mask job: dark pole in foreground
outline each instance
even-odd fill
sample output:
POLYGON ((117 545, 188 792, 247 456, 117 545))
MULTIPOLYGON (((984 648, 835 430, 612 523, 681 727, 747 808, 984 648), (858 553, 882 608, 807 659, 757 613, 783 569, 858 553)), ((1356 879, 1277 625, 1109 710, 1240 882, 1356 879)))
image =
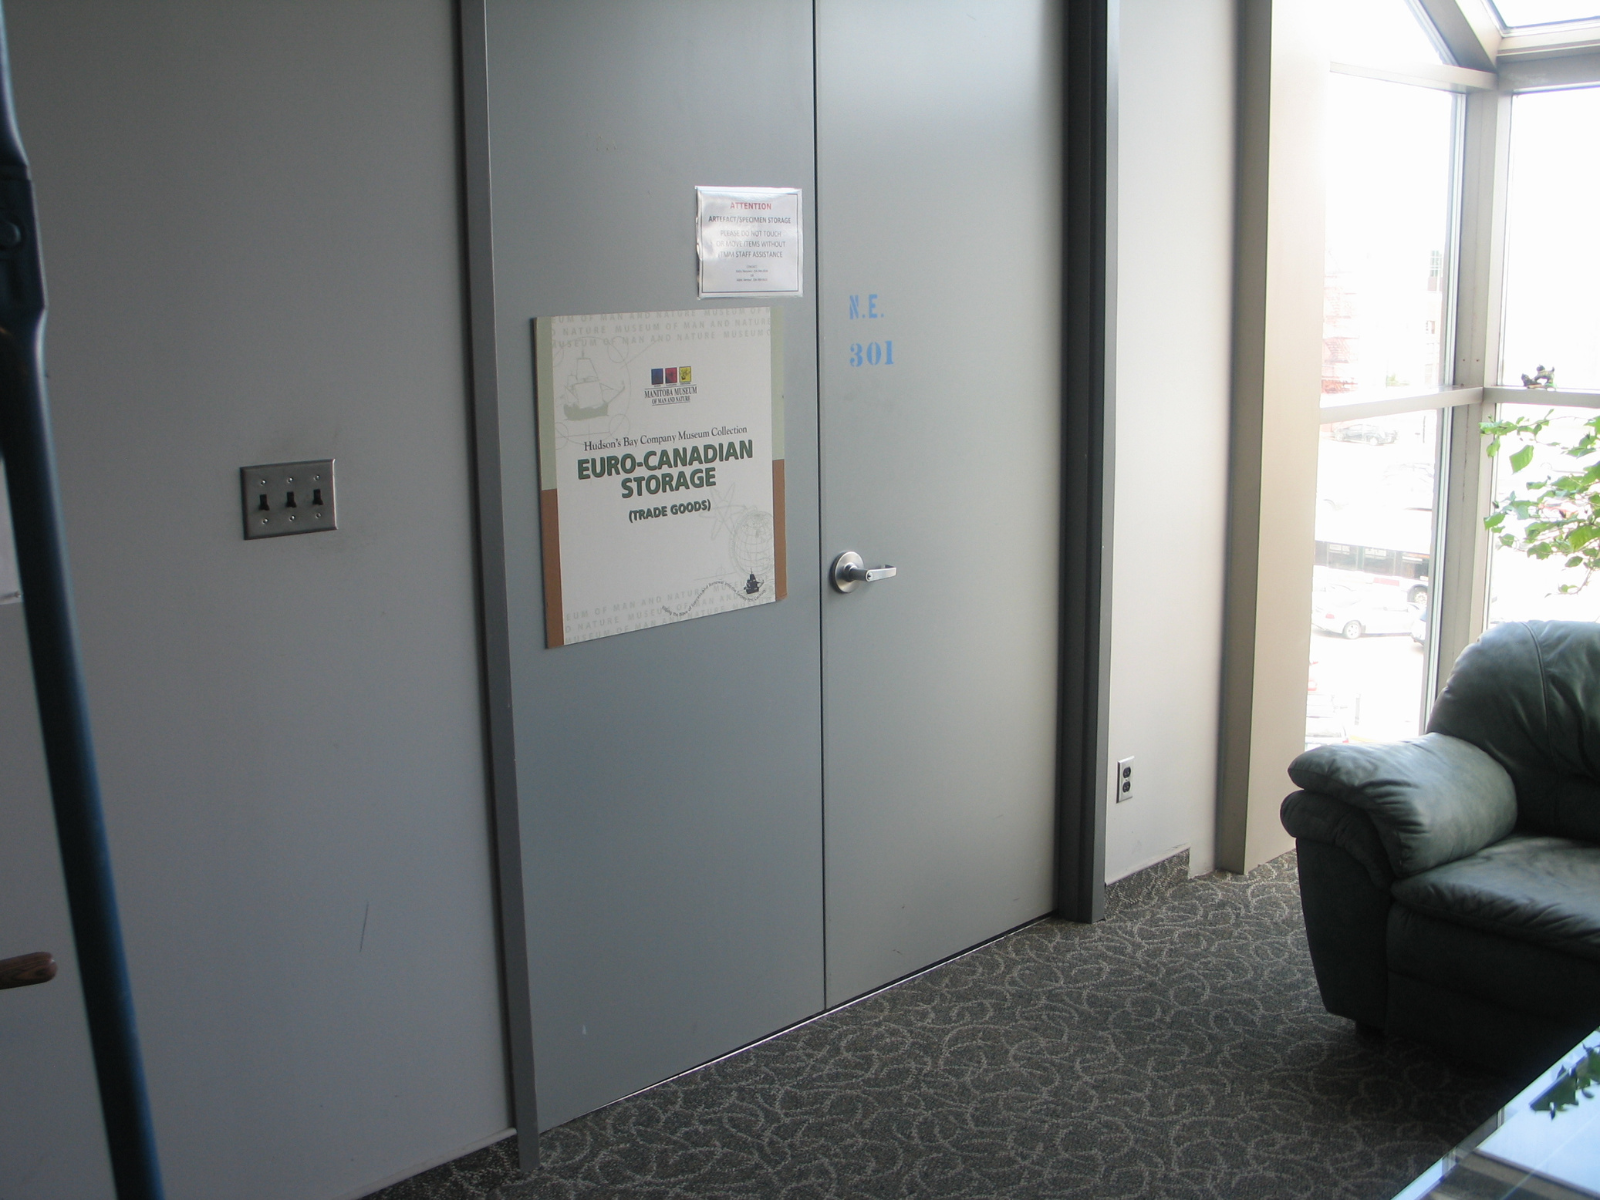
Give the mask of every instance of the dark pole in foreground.
POLYGON ((44 288, 32 184, 15 124, 3 16, 0 12, 0 454, 5 467, 40 723, 110 1158, 118 1200, 160 1200, 162 1190, 119 923, 76 636, 43 374, 44 288))

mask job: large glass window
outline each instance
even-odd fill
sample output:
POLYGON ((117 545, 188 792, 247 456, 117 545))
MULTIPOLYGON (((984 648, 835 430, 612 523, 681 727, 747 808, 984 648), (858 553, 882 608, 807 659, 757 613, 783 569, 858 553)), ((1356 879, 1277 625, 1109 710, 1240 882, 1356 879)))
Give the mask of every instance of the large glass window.
MULTIPOLYGON (((1452 92, 1356 75, 1337 68, 1328 81, 1325 135, 1325 261, 1321 438, 1319 452, 1306 744, 1394 740, 1418 734, 1429 672, 1431 592, 1435 581, 1435 501, 1441 426, 1437 409, 1390 415, 1374 408, 1408 396, 1430 395, 1450 383, 1460 103, 1452 92)), ((1441 61, 1438 39, 1405 0, 1338 0, 1327 9, 1333 60, 1364 68, 1385 63, 1441 61)))
POLYGON ((1600 156, 1595 141, 1600 125, 1600 87, 1516 95, 1512 106, 1510 174, 1507 213, 1503 349, 1499 376, 1505 385, 1517 386, 1525 375, 1533 379, 1541 366, 1553 370, 1557 387, 1600 390, 1600 220, 1595 219, 1600 191, 1600 156))
POLYGON ((1427 675, 1428 605, 1434 578, 1434 484, 1439 442, 1438 412, 1430 410, 1392 417, 1330 423, 1322 426, 1319 456, 1311 657, 1307 707, 1307 746, 1340 741, 1383 741, 1418 735, 1427 675))
POLYGON ((1399 395, 1435 388, 1448 381, 1449 333, 1456 97, 1448 92, 1335 73, 1330 79, 1326 148, 1326 268, 1322 391, 1324 404, 1399 395))
MULTIPOLYGON (((1495 464, 1495 506, 1515 497, 1526 501, 1542 496, 1541 482, 1592 466, 1600 454, 1573 458, 1561 449, 1577 445, 1596 409, 1560 405, 1560 389, 1600 390, 1600 226, 1595 217, 1595 197, 1600 194, 1600 153, 1596 153, 1595 130, 1600 127, 1600 86, 1516 95, 1512 104, 1506 238, 1501 381, 1508 386, 1552 381, 1551 408, 1531 403, 1500 405, 1499 419, 1553 417, 1538 439, 1506 438, 1495 464), (1519 448, 1528 456, 1524 462, 1512 456, 1519 448)), ((1571 554, 1532 557, 1522 549, 1531 526, 1572 517, 1588 503, 1580 498, 1543 499, 1532 508, 1506 514, 1492 539, 1487 616, 1489 623, 1533 619, 1600 620, 1600 582, 1589 583, 1586 569, 1569 565, 1571 554)))

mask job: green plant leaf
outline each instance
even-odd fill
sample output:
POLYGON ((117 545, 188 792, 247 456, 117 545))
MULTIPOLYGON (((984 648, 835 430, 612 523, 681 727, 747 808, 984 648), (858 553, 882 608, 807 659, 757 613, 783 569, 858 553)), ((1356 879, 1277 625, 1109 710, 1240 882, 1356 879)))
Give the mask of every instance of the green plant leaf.
POLYGON ((1510 461, 1513 472, 1520 472, 1530 464, 1534 455, 1535 447, 1528 444, 1511 455, 1510 461))

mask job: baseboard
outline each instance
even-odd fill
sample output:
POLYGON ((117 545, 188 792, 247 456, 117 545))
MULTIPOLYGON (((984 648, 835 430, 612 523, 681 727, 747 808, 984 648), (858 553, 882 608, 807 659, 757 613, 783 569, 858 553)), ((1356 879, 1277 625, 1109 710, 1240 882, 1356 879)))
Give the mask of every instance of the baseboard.
POLYGON ((1130 910, 1161 902, 1172 889, 1189 880, 1190 850, 1186 847, 1174 852, 1169 850, 1166 855, 1147 865, 1125 875, 1108 885, 1106 895, 1106 914, 1108 918, 1130 910))
POLYGON ((1187 871, 1187 857, 1190 851, 1190 846, 1186 844, 1167 849, 1127 870, 1115 878, 1106 880, 1107 887, 1130 878, 1136 874, 1162 865, 1181 856, 1185 858, 1185 867, 1187 871))

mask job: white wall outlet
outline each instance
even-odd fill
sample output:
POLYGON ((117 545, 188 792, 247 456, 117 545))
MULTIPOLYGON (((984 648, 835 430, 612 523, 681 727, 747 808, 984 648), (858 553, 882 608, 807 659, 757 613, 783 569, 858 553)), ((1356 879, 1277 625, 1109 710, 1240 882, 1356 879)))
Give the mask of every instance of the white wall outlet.
POLYGON ((1133 798, 1134 756, 1131 756, 1117 760, 1115 778, 1116 802, 1120 803, 1133 798))
POLYGON ((245 539, 251 539, 330 530, 336 528, 333 460, 312 460, 241 468, 241 480, 245 539))

